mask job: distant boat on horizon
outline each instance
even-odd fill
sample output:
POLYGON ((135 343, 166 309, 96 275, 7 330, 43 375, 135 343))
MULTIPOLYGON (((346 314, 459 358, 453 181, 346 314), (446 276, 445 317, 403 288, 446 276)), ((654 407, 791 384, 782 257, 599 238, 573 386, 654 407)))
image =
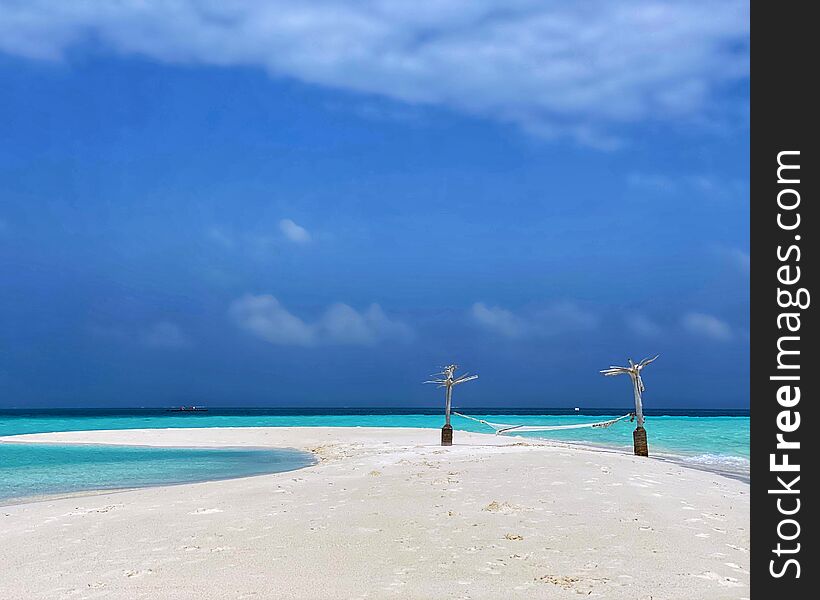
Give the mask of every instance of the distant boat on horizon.
POLYGON ((181 406, 179 407, 175 407, 167 409, 167 412, 208 412, 208 409, 204 407, 190 406, 181 406))

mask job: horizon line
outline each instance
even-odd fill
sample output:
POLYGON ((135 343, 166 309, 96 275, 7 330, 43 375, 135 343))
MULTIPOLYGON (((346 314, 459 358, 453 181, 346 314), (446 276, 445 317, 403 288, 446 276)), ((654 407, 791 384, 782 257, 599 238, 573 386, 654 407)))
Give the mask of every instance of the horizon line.
MULTIPOLYGON (((383 405, 341 406, 313 405, 216 405, 194 404, 176 404, 174 405, 139 406, 52 406, 30 407, 0 407, 0 411, 9 410, 121 410, 152 410, 173 409, 185 406, 191 406, 213 410, 302 410, 306 409, 313 410, 411 410, 418 409, 431 410, 444 409, 436 405, 407 407, 383 405)), ((540 410, 550 410, 554 409, 571 410, 578 408, 582 410, 623 410, 625 407, 609 406, 511 406, 487 405, 472 405, 474 406, 458 407, 462 410, 479 409, 540 410)), ((664 406, 644 409, 649 411, 672 410, 735 411, 750 411, 750 407, 686 407, 664 406)))

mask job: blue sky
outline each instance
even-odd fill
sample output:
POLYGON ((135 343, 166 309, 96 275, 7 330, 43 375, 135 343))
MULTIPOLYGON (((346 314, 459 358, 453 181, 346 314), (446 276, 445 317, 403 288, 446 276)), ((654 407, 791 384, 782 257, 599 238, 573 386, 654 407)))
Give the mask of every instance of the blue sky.
POLYGON ((482 376, 455 400, 462 406, 625 406, 631 402, 628 382, 602 378, 597 370, 659 352, 663 356, 645 372, 648 407, 747 407, 749 369, 748 6, 741 2, 626 3, 482 2, 460 3, 320 3, 102 2, 95 5, 0 2, 0 407, 209 405, 431 406, 441 394, 419 383, 439 365, 454 361, 482 376))

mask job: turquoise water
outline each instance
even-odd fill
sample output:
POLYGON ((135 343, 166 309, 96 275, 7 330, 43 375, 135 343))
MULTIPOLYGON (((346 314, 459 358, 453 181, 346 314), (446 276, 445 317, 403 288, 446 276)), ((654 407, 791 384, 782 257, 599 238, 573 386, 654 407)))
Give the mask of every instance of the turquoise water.
POLYGON ((310 454, 294 450, 198 449, 24 444, 2 443, 0 447, 0 504, 16 499, 31 498, 55 494, 68 494, 92 490, 127 488, 231 478, 294 470, 314 463, 310 454))
MULTIPOLYGON (((693 466, 748 478, 750 469, 750 417, 726 416, 648 416, 645 423, 651 454, 693 466)), ((521 436, 543 438, 616 448, 631 452, 634 424, 625 419, 606 429, 583 429, 553 432, 522 433, 521 436)), ((521 424, 564 424, 601 421, 603 417, 584 417, 562 416, 544 417, 512 415, 494 415, 479 417, 494 422, 521 424)))
MULTIPOLYGON (((306 455, 294 451, 124 448, 105 446, 45 446, 0 444, 0 499, 87 490, 173 483, 242 476, 298 468, 306 465, 306 455)), ((147 428, 315 426, 410 427, 441 428, 443 418, 439 411, 409 411, 381 409, 230 409, 189 414, 169 413, 163 410, 138 409, 134 410, 16 411, 0 410, 0 435, 59 431, 147 428)), ((708 411, 692 411, 688 414, 648 414, 646 422, 651 454, 693 466, 745 477, 749 475, 749 416, 743 413, 715 414, 708 411)), ((622 415, 626 411, 598 410, 581 413, 559 409, 547 411, 560 414, 539 414, 535 411, 491 411, 485 410, 465 411, 474 416, 495 422, 527 425, 595 422, 622 415)), ((597 445, 631 451, 633 423, 622 421, 607 429, 580 429, 567 431, 526 433, 521 436, 597 445)), ((492 433, 491 428, 453 415, 453 427, 458 430, 492 433)))

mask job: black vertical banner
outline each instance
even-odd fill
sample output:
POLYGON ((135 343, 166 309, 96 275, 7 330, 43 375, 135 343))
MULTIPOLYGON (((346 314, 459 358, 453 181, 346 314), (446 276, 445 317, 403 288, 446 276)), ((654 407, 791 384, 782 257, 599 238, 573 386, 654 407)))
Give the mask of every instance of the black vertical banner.
POLYGON ((785 2, 759 2, 752 10, 751 145, 751 249, 752 279, 751 326, 752 516, 751 584, 756 598, 804 598, 815 597, 816 533, 808 518, 816 511, 817 467, 817 444, 811 441, 819 436, 816 410, 818 366, 812 362, 815 335, 812 299, 818 266, 813 237, 820 234, 816 211, 818 164, 816 125, 819 117, 816 49, 812 3, 785 2))

